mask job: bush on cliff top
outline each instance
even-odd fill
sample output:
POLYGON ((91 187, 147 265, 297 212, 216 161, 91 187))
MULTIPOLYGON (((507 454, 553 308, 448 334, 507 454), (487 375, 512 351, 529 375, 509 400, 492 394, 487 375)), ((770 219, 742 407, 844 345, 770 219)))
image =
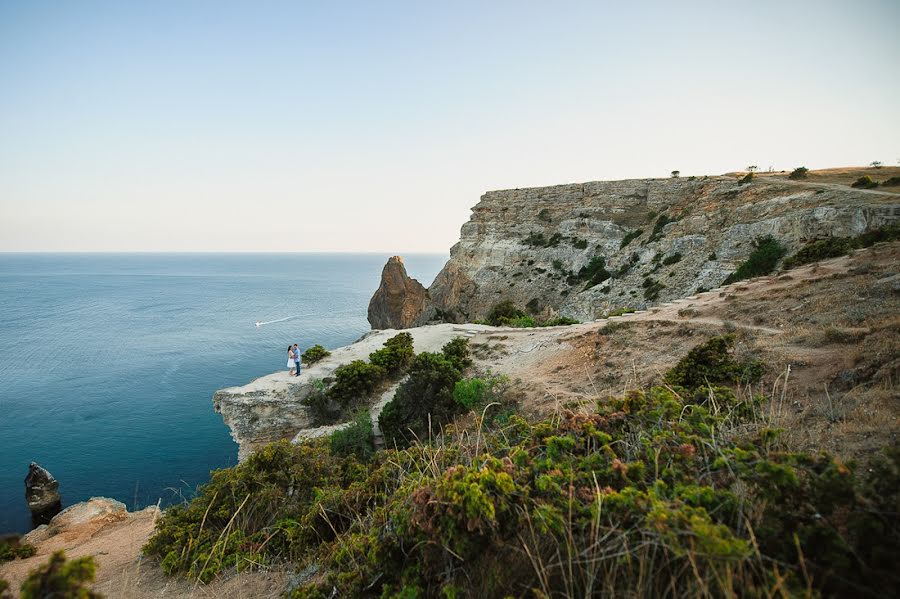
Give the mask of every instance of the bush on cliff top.
POLYGON ((331 353, 321 345, 316 344, 304 351, 301 355, 301 362, 306 365, 311 365, 331 355, 331 353))
POLYGON ((410 333, 404 332, 396 335, 385 342, 383 347, 370 354, 369 358, 371 363, 382 368, 390 375, 395 375, 408 367, 414 358, 413 339, 410 333))
MULTIPOLYGON (((534 423, 515 416, 498 425, 472 430, 446 430, 439 443, 378 452, 367 465, 334 454, 321 444, 272 444, 233 469, 217 471, 192 503, 168 509, 145 550, 163 559, 164 569, 208 580, 221 569, 257 567, 287 558, 298 568, 315 566, 318 574, 292 591, 293 598, 344 596, 420 597, 595 596, 610 588, 623 596, 896 596, 900 591, 894 560, 900 549, 900 523, 895 506, 900 499, 900 451, 893 447, 866 470, 828 457, 786 451, 776 431, 766 427, 763 399, 709 386, 700 401, 682 389, 656 387, 615 398, 599 398, 594 408, 581 413, 564 412, 534 423)), ((708 380, 719 364, 732 375, 728 346, 681 365, 681 380, 708 380)))

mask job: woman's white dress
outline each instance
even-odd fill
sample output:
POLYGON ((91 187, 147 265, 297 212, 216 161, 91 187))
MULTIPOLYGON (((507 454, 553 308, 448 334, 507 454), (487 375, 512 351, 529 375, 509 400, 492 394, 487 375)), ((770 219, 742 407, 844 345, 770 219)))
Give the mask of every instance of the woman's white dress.
POLYGON ((294 361, 291 355, 289 353, 287 361, 287 368, 293 368, 295 365, 294 361))

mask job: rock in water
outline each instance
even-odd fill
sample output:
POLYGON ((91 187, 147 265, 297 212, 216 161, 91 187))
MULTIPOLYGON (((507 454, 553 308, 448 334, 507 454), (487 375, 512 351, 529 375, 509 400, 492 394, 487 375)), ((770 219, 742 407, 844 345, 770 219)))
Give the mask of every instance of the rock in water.
POLYGON ((36 463, 32 462, 25 480, 25 491, 27 504, 32 514, 32 520, 36 525, 47 522, 61 510, 61 501, 58 482, 51 473, 36 463))
POLYGON ((423 285, 416 280, 409 277, 400 256, 392 256, 383 269, 380 286, 373 296, 368 307, 368 321, 374 329, 404 329, 415 325, 423 314, 432 307, 427 291, 423 285))

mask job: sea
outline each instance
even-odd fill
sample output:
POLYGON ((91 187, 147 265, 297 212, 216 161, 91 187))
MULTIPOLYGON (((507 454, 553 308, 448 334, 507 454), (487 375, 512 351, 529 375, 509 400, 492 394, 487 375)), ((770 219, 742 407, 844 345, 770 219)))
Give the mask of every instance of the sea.
MULTIPOLYGON (((285 367, 287 345, 338 347, 352 343, 369 329, 365 311, 389 254, 228 254, 0 254, 0 533, 28 531, 32 526, 24 495, 24 479, 33 460, 49 470, 59 481, 63 507, 97 496, 115 498, 134 510, 159 503, 164 506, 191 498, 213 470, 236 464, 237 448, 210 399, 217 389, 244 384, 285 367)), ((428 286, 448 257, 440 254, 404 255, 409 274, 428 286)))

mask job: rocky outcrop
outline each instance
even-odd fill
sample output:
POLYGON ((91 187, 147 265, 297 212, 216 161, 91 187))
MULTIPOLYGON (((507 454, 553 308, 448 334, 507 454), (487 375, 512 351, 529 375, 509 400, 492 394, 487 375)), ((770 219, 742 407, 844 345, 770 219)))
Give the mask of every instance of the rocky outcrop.
POLYGON ((789 181, 783 178, 759 177, 744 185, 732 176, 681 179, 649 179, 599 182, 487 192, 473 209, 471 219, 462 226, 460 240, 451 250, 450 259, 427 291, 432 305, 417 316, 414 325, 432 321, 434 317, 454 323, 483 319, 494 304, 507 299, 541 318, 560 314, 586 322, 618 308, 643 308, 719 286, 753 250, 758 237, 774 235, 791 253, 809 241, 831 236, 852 236, 900 220, 900 194, 852 189, 843 185, 789 181), (592 264, 603 266, 593 281, 584 270, 592 264))
POLYGON ((392 256, 383 268, 380 285, 371 299, 368 308, 368 320, 373 329, 404 329, 413 326, 417 321, 428 317, 431 305, 427 290, 422 284, 408 276, 402 258, 398 256, 392 256))
MULTIPOLYGON (((213 395, 214 410, 221 414, 239 448, 237 457, 241 462, 256 449, 267 443, 283 439, 294 439, 298 442, 303 439, 323 436, 341 428, 342 424, 330 427, 314 427, 311 417, 303 401, 317 386, 318 381, 328 382, 338 366, 359 359, 367 359, 372 352, 382 347, 385 341, 397 334, 397 330, 388 329, 371 332, 355 343, 348 346, 331 350, 330 356, 304 369, 299 377, 290 376, 284 371, 271 374, 257 379, 246 385, 219 390, 213 395)), ((453 324, 418 327, 409 331, 413 338, 415 353, 437 351, 452 338, 465 335, 453 324)), ((378 398, 369 398, 375 403, 378 398)))
POLYGON ((29 466, 29 470, 25 480, 25 490, 26 500, 34 522, 38 524, 44 523, 61 511, 61 498, 59 492, 59 483, 51 473, 33 461, 29 466))

